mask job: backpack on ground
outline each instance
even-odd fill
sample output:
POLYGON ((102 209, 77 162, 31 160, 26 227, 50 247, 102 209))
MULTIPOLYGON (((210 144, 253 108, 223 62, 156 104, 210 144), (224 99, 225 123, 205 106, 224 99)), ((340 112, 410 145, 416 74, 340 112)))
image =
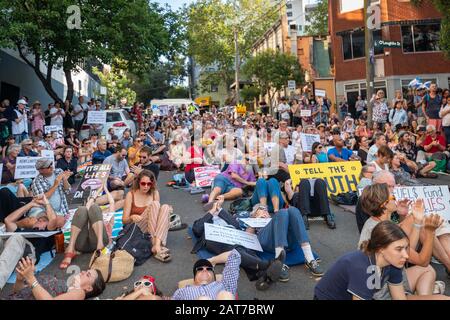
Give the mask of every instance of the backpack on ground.
POLYGON ((233 215, 234 215, 240 212, 247 211, 252 211, 251 199, 249 198, 242 198, 234 201, 230 204, 229 213, 233 215))
POLYGON ((122 231, 120 232, 115 241, 115 245, 113 251, 120 250, 126 250, 129 254, 135 258, 135 265, 137 266, 141 265, 152 256, 151 247, 152 246, 150 234, 142 232, 140 228, 134 223, 125 225, 122 231))
POLYGON ((331 200, 333 200, 336 204, 347 205, 356 205, 358 198, 358 196, 356 192, 349 192, 345 193, 341 193, 337 195, 331 195, 331 200))

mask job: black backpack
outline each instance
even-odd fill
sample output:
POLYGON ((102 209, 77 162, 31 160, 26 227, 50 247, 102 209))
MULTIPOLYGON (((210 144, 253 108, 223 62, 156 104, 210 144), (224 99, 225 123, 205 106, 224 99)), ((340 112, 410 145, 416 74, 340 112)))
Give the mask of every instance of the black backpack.
POLYGON ((336 204, 347 205, 356 205, 358 198, 358 196, 356 192, 349 192, 345 193, 341 193, 337 195, 333 195, 333 193, 330 197, 332 201, 333 200, 336 204))
POLYGON ((120 232, 115 241, 115 245, 113 251, 118 250, 125 250, 135 258, 135 266, 141 265, 152 256, 151 248, 152 244, 150 234, 142 232, 138 226, 134 223, 125 225, 122 231, 120 232))

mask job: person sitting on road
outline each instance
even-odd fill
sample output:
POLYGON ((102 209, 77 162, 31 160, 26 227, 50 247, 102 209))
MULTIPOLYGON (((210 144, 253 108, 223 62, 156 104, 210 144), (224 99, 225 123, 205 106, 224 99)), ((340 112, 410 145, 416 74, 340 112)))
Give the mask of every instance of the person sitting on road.
POLYGON ((129 147, 128 150, 128 164, 130 167, 139 163, 140 161, 140 152, 142 148, 144 145, 143 139, 138 136, 138 137, 135 138, 133 142, 133 146, 129 147))
POLYGON ((194 285, 189 285, 183 288, 176 290, 172 297, 173 300, 188 300, 207 299, 216 300, 222 296, 236 295, 238 283, 241 260, 241 254, 235 249, 234 249, 208 260, 204 259, 200 259, 195 263, 193 268, 194 280, 194 285), (213 265, 225 263, 225 267, 223 271, 223 280, 217 282, 213 265))
POLYGON ((89 139, 85 139, 82 141, 82 145, 79 150, 78 155, 79 163, 82 164, 92 161, 92 156, 94 152, 94 151, 92 147, 92 143, 89 139))
POLYGON ((21 150, 18 156, 21 157, 38 157, 39 155, 38 153, 32 150, 33 144, 33 143, 32 139, 26 139, 21 142, 21 150))
POLYGON ((83 300, 93 298, 103 293, 106 285, 102 275, 100 271, 96 269, 90 269, 82 272, 72 277, 69 283, 64 279, 57 279, 50 276, 35 276, 35 266, 31 258, 22 258, 16 269, 17 277, 14 287, 14 294, 8 297, 9 300, 83 300))
POLYGON ((411 176, 412 175, 403 169, 402 164, 405 160, 405 156, 402 154, 398 153, 393 156, 393 157, 390 162, 390 172, 394 174, 396 184, 406 186, 419 186, 428 185, 428 184, 416 179, 411 176))
POLYGON ((155 175, 150 171, 144 170, 135 178, 131 192, 127 193, 125 200, 123 216, 123 224, 136 223, 143 233, 149 233, 152 238, 152 247, 151 251, 156 259, 162 262, 169 262, 171 259, 170 251, 166 246, 169 227, 169 216, 173 209, 170 205, 160 205, 160 196, 157 188, 155 175))
POLYGON ((369 153, 368 151, 366 162, 369 163, 370 163, 376 160, 377 153, 379 148, 384 145, 387 145, 386 136, 382 133, 378 133, 374 135, 374 138, 375 142, 369 149, 369 153))
POLYGON ((267 180, 267 175, 264 170, 259 172, 259 178, 256 182, 255 189, 252 196, 251 201, 251 205, 254 206, 260 204, 268 207, 269 213, 278 212, 282 208, 284 208, 286 202, 283 197, 279 183, 279 181, 275 178, 271 178, 267 180))
MULTIPOLYGON (((231 215, 221 207, 224 201, 224 195, 218 197, 218 200, 214 202, 212 207, 206 215, 200 219, 196 220, 193 225, 192 230, 198 240, 191 253, 196 253, 203 248, 214 254, 219 255, 225 252, 235 249, 241 254, 241 262, 240 266, 245 270, 250 281, 258 280, 255 287, 259 290, 264 290, 268 289, 270 284, 279 280, 283 265, 281 258, 270 261, 260 259, 254 251, 241 246, 234 246, 213 241, 205 240, 205 223, 210 223, 240 229, 240 225, 236 217, 231 215), (265 280, 270 278, 270 282, 265 280)), ((290 280, 287 277, 285 281, 290 280)))
POLYGON ((101 194, 103 190, 105 191, 109 201, 109 207, 104 211, 109 212, 115 212, 117 208, 114 198, 108 190, 106 183, 97 192, 95 197, 90 197, 85 206, 79 207, 76 211, 72 220, 71 227, 71 234, 68 246, 65 251, 64 258, 60 265, 60 269, 67 269, 73 259, 77 256, 76 252, 91 253, 97 250, 101 250, 112 242, 112 230, 114 223, 114 214, 109 221, 104 221, 104 216, 101 208, 95 203, 97 196, 101 194))
POLYGON ((158 179, 159 174, 160 170, 160 166, 156 163, 159 159, 159 157, 157 156, 151 156, 152 152, 150 148, 147 146, 145 146, 141 149, 140 154, 140 163, 136 166, 132 166, 131 169, 135 176, 139 175, 142 171, 143 170, 148 170, 154 173, 156 179, 158 179))
POLYGON ((110 174, 108 178, 108 189, 111 191, 125 188, 129 186, 133 183, 134 178, 134 174, 130 170, 128 164, 126 160, 127 151, 122 146, 118 146, 115 151, 117 151, 112 155, 108 156, 103 162, 103 164, 108 164, 112 166, 110 174))
POLYGON ((112 153, 108 150, 107 149, 107 143, 105 139, 100 139, 97 144, 97 146, 98 150, 93 153, 92 159, 92 163, 93 165, 98 164, 102 164, 104 160, 108 157, 112 155, 112 153))
POLYGON ((329 160, 326 152, 324 152, 324 148, 322 144, 318 142, 314 142, 312 146, 311 161, 311 163, 325 163, 329 162, 329 160))
POLYGON ((369 163, 374 165, 376 170, 376 171, 389 170, 389 165, 394 155, 393 151, 386 145, 384 145, 379 148, 377 152, 377 157, 375 161, 369 163))
MULTIPOLYGON (((373 230, 370 239, 362 244, 362 250, 353 251, 342 256, 335 262, 316 285, 314 291, 314 300, 368 300, 377 299, 377 294, 382 287, 386 284, 392 300, 406 300, 407 296, 402 285, 402 270, 409 257, 408 250, 409 242, 408 237, 404 231, 397 225, 389 221, 384 221, 377 224, 373 230), (378 279, 376 285, 368 286, 367 283, 373 283, 373 278, 378 279)), ((447 297, 440 295, 433 295, 433 299, 448 299, 447 297)))
POLYGON ((351 150, 348 149, 344 147, 345 144, 343 139, 339 136, 337 136, 333 139, 334 147, 330 149, 329 149, 327 154, 330 162, 338 162, 355 160, 356 158, 351 150))
POLYGON ((294 191, 292 185, 292 180, 287 180, 285 184, 285 191, 289 202, 301 212, 306 229, 309 230, 309 225, 308 218, 314 215, 313 213, 323 217, 327 225, 330 229, 335 229, 336 227, 334 216, 331 212, 329 202, 326 182, 322 179, 302 179, 294 191))
POLYGON ((223 195, 225 200, 233 200, 238 198, 243 195, 243 188, 250 186, 256 186, 256 179, 252 169, 247 170, 243 164, 234 163, 229 165, 225 171, 215 177, 213 183, 213 188, 210 194, 208 199, 208 203, 204 207, 205 211, 209 211, 211 209, 214 202, 219 195, 223 195))
MULTIPOLYGON (((443 222, 441 218, 437 215, 430 215, 424 219, 424 207, 423 200, 416 200, 412 207, 412 211, 414 226, 410 231, 400 225, 407 235, 410 240, 408 252, 408 262, 413 263, 414 267, 405 268, 403 276, 403 284, 407 293, 411 294, 416 291, 418 296, 426 296, 432 294, 436 277, 436 273, 430 264, 435 233, 435 231, 443 222), (421 252, 416 251, 422 225, 425 225, 421 252)), ((397 205, 394 196, 390 194, 389 187, 385 184, 375 184, 364 189, 361 198, 362 206, 365 212, 369 212, 371 216, 365 223, 359 239, 358 247, 371 238, 372 231, 376 225, 382 221, 390 221, 392 213, 396 211, 397 205)), ((384 299, 389 297, 389 295, 379 298, 384 299)))
POLYGON ((376 172, 375 166, 372 164, 368 164, 363 166, 361 172, 360 176, 360 180, 357 186, 357 189, 363 189, 367 186, 371 185, 372 183, 373 174, 376 172))

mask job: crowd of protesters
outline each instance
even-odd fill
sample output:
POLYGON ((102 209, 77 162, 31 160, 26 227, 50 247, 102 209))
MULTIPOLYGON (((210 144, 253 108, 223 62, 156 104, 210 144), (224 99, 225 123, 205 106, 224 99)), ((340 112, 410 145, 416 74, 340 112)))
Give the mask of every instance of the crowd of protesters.
MULTIPOLYGON (((102 250, 113 241, 111 232, 113 221, 103 222, 102 215, 123 208, 123 225, 134 224, 151 237, 149 247, 154 258, 166 264, 173 259, 169 247, 168 233, 173 207, 161 203, 157 185, 160 169, 183 175, 185 187, 195 189, 195 168, 217 164, 222 172, 214 178, 210 194, 203 197, 205 216, 194 223, 193 232, 200 240, 194 251, 205 248, 217 256, 195 263, 193 283, 174 292, 173 299, 233 299, 237 292, 240 265, 259 290, 267 290, 275 283, 289 281, 289 269, 285 263, 287 254, 298 247, 302 251, 306 266, 314 277, 322 277, 310 298, 321 299, 444 299, 442 285, 430 263, 434 255, 450 271, 450 226, 437 215, 424 217, 423 203, 416 201, 412 203, 393 197, 393 186, 424 185, 418 178, 438 178, 439 173, 450 172, 450 93, 432 84, 429 88, 410 90, 405 97, 400 90, 392 101, 387 100, 382 89, 367 101, 358 96, 353 115, 346 100, 339 102, 336 113, 327 97, 312 98, 306 93, 296 99, 281 98, 272 111, 263 100, 255 111, 240 114, 228 108, 195 109, 190 106, 169 109, 163 116, 136 102, 129 112, 136 124, 136 132, 126 129, 119 137, 112 127, 105 133, 102 125, 90 125, 88 138, 80 139, 80 131, 85 126, 88 112, 111 109, 93 98, 86 103, 82 96, 73 106, 70 102, 49 104, 45 110, 38 101, 31 103, 23 96, 15 105, 4 99, 0 106, 0 140, 3 168, 0 193, 0 221, 9 232, 18 232, 4 243, 0 257, 0 289, 4 286, 10 274, 16 269, 17 280, 12 298, 59 299, 85 299, 101 294, 105 287, 105 280, 98 270, 92 269, 83 272, 70 284, 65 285, 58 279, 42 279, 34 275, 34 261, 23 257, 27 246, 37 246, 21 236, 19 231, 44 231, 59 230, 64 226, 69 208, 68 198, 86 165, 109 164, 113 169, 97 198, 91 198, 75 212, 71 228, 71 238, 59 268, 66 269, 79 252, 90 253, 102 250), (338 228, 330 206, 324 179, 304 179, 297 185, 293 184, 289 171, 290 164, 360 161, 363 165, 359 187, 363 190, 356 209, 356 220, 361 236, 358 250, 343 256, 325 272, 313 252, 309 236, 309 217, 321 216, 330 230, 338 228), (273 254, 272 261, 261 260, 253 250, 204 240, 204 222, 227 226, 256 234, 264 251, 273 254), (33 179, 15 179, 17 157, 40 157, 44 150, 54 151, 54 159, 42 158, 36 162, 37 176, 33 179), (236 201, 249 200, 246 209, 241 212, 227 212, 222 206, 224 201, 236 201), (245 218, 272 218, 264 228, 252 228, 239 221, 245 218), (381 286, 367 288, 367 266, 374 266, 374 274, 380 273, 381 286), (302 144, 302 133, 316 134, 319 138, 308 152, 302 144), (225 264, 222 280, 215 276, 215 264, 225 264), (372 126, 368 127, 367 104, 373 106, 372 126), (63 132, 46 132, 45 127, 63 125, 63 132)), ((135 283, 135 290, 124 295, 119 299, 169 299, 157 290, 153 276, 146 276, 135 283)))

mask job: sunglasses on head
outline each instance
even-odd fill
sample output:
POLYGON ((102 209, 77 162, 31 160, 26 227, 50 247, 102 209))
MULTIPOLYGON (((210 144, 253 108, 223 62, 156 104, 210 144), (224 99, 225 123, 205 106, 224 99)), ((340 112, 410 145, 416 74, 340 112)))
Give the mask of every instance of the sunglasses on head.
POLYGON ((203 270, 210 271, 214 272, 214 268, 212 267, 202 266, 204 267, 198 267, 196 268, 196 272, 203 271, 203 270))

